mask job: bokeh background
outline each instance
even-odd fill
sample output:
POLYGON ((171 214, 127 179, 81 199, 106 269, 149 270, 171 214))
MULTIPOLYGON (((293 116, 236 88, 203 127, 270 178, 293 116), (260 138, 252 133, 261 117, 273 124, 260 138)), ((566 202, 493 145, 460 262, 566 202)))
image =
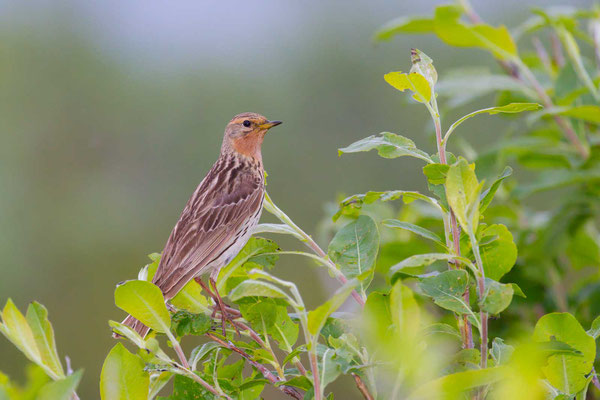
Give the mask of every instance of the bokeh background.
MULTIPOLYGON (((323 205, 343 194, 390 189, 422 189, 421 164, 414 160, 383 160, 369 153, 338 158, 336 149, 365 136, 388 130, 414 138, 418 145, 433 152, 434 146, 425 108, 412 105, 383 81, 382 75, 390 70, 408 70, 410 47, 418 47, 434 58, 440 74, 473 61, 497 68, 491 59, 476 50, 451 50, 434 38, 406 37, 375 46, 372 35, 380 25, 399 15, 430 14, 439 1, 385 1, 381 0, 329 1, 208 1, 108 0, 102 1, 2 0, 0 8, 0 305, 10 296, 22 310, 31 299, 47 305, 55 329, 60 353, 70 355, 74 368, 86 368, 80 394, 85 399, 98 398, 98 378, 103 359, 113 344, 106 321, 124 317, 113 304, 115 283, 135 277, 151 252, 160 251, 186 200, 217 157, 224 126, 235 113, 252 110, 285 122, 268 135, 263 152, 268 174, 268 191, 280 207, 308 232, 315 232, 326 212, 323 205)), ((275 274, 298 282, 309 306, 317 304, 336 283, 315 266, 298 259, 281 259, 275 274)), ((476 1, 472 3, 486 21, 514 26, 524 20, 533 6, 564 5, 590 6, 592 1, 508 0, 500 2, 476 1)), ((472 120, 464 133, 479 147, 506 125, 502 118, 472 120)), ((23 379, 25 360, 3 337, 0 341, 0 369, 17 380, 23 379)), ((466 108, 488 105, 493 99, 487 98, 466 108)))

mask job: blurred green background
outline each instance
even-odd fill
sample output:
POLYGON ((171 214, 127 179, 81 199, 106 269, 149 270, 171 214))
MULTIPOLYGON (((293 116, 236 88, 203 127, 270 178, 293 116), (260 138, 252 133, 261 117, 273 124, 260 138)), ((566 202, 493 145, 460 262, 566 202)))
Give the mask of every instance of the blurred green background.
MULTIPOLYGON (((424 107, 414 107, 381 79, 385 71, 409 69, 409 48, 418 47, 434 58, 440 74, 486 56, 475 50, 452 50, 432 38, 403 37, 390 43, 374 45, 371 35, 380 25, 399 15, 430 14, 437 1, 418 2, 372 0, 313 2, 277 1, 141 1, 33 1, 5 0, 0 3, 0 182, 3 191, 0 197, 0 304, 10 296, 22 310, 31 299, 47 305, 55 328, 59 352, 71 356, 73 367, 86 369, 80 393, 83 398, 98 398, 98 373, 112 342, 106 320, 123 318, 123 313, 113 305, 115 283, 135 277, 151 252, 160 251, 190 194, 217 158, 224 126, 236 112, 255 111, 285 122, 266 138, 263 153, 268 174, 268 191, 279 206, 310 233, 325 215, 323 205, 341 194, 400 188, 422 190, 421 165, 413 160, 384 160, 369 154, 337 157, 336 149, 362 137, 388 130, 413 138, 419 146, 433 153, 434 146, 424 107)), ((275 274, 298 282, 309 306, 316 305, 336 283, 313 265, 297 259, 282 259, 275 274)), ((514 26, 523 21, 530 7, 552 5, 590 6, 592 1, 507 1, 502 2, 476 1, 472 3, 486 21, 514 26)), ((507 125, 502 119, 482 118, 469 122, 467 136, 480 147, 507 125)), ((0 342, 0 370, 21 380, 26 360, 3 338, 0 342)), ((465 109, 491 104, 489 98, 465 109)), ((490 69, 497 66, 488 58, 490 69)))

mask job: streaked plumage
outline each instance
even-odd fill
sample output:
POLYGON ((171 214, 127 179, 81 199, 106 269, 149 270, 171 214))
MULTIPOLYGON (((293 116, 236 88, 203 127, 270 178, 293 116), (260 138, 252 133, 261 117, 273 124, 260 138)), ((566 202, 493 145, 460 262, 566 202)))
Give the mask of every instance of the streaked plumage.
MULTIPOLYGON (((221 267, 227 264, 242 248, 248 240, 260 217, 264 196, 264 172, 261 153, 261 147, 264 136, 268 129, 279 124, 279 121, 269 121, 264 117, 255 113, 243 113, 234 117, 226 127, 220 156, 188 201, 165 246, 160 263, 152 282, 162 290, 166 300, 173 298, 189 281, 202 274, 211 272, 211 278, 215 280, 221 267)), ((149 329, 134 318, 129 315, 123 322, 145 336, 149 329)))

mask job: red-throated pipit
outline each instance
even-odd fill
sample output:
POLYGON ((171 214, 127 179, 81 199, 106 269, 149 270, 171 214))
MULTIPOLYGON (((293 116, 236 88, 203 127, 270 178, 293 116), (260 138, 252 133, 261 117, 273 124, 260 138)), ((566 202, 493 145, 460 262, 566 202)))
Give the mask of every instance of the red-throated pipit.
MULTIPOLYGON (((197 188, 187 203, 166 244, 158 267, 152 282, 161 289, 166 300, 173 298, 189 281, 205 273, 210 272, 210 282, 214 292, 215 300, 220 309, 224 330, 225 308, 216 288, 216 279, 221 268, 234 258, 247 242, 261 215, 264 196, 264 172, 261 151, 262 142, 267 131, 282 122, 270 121, 257 113, 242 113, 234 117, 229 123, 226 128, 219 158, 197 188)), ((130 315, 122 323, 134 328, 143 338, 150 329, 130 315)))

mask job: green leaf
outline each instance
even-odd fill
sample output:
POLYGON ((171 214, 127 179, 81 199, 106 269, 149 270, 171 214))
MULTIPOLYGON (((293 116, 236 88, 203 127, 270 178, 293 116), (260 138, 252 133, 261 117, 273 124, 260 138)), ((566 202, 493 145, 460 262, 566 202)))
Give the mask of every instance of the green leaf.
POLYGON ((431 240, 445 248, 445 245, 442 240, 438 235, 431 231, 427 229, 417 225, 406 222, 393 219, 388 219, 381 222, 385 226, 398 229, 407 230, 427 239, 431 240))
POLYGON ((502 91, 507 91, 516 92, 530 98, 535 98, 536 94, 529 87, 519 80, 509 76, 496 74, 491 74, 488 70, 484 70, 477 68, 464 68, 464 67, 446 74, 436 85, 436 91, 438 95, 449 99, 446 104, 449 108, 456 108, 481 97, 490 94, 502 91))
POLYGON ((154 399, 162 389, 170 380, 173 377, 174 373, 167 371, 163 371, 150 377, 150 382, 148 398, 150 400, 154 399))
POLYGON ((534 332, 533 337, 537 342, 544 342, 552 340, 557 340, 565 343, 581 352, 583 356, 577 356, 569 354, 558 354, 549 357, 546 366, 542 369, 549 382, 564 393, 574 395, 584 388, 587 383, 586 375, 591 371, 596 352, 596 347, 594 339, 586 333, 577 320, 569 313, 552 313, 544 316, 537 322, 534 332))
POLYGON ((495 195, 503 180, 512 174, 513 171, 512 168, 507 166, 503 171, 501 175, 495 180, 491 186, 480 195, 480 205, 479 210, 482 215, 493 199, 495 195))
POLYGON ((300 240, 303 240, 303 237, 297 232, 289 226, 285 224, 266 223, 262 223, 257 225, 254 230, 253 234, 265 233, 269 233, 284 234, 293 236, 300 240))
POLYGON ((411 59, 412 65, 410 73, 417 73, 421 75, 426 78, 431 88, 437 83, 438 77, 437 72, 434 66, 431 58, 421 51, 417 49, 413 48, 411 51, 411 59))
POLYGON ((449 129, 444 139, 446 142, 453 131, 462 123, 468 119, 477 115, 484 114, 494 115, 500 113, 518 113, 526 111, 534 111, 543 108, 540 104, 534 103, 511 103, 506 105, 477 110, 466 115, 461 118, 452 124, 449 129))
POLYGON ((291 352, 298 338, 299 328, 297 324, 293 323, 286 310, 286 306, 282 305, 271 299, 256 299, 259 301, 253 301, 245 302, 240 304, 240 311, 245 320, 258 332, 263 334, 263 336, 270 335, 278 342, 281 349, 287 352, 291 352))
POLYGON ((296 376, 286 381, 279 384, 275 384, 278 386, 285 384, 287 386, 297 387, 298 388, 307 391, 305 392, 311 391, 313 387, 312 383, 309 379, 304 376, 296 376))
POLYGON ((475 47, 484 49, 490 51, 497 58, 501 60, 510 59, 517 56, 517 48, 508 30, 505 26, 494 27, 485 24, 469 25, 463 23, 459 21, 462 9, 458 6, 450 6, 438 6, 435 11, 434 28, 436 35, 447 44, 458 47, 475 47))
POLYGON ((538 192, 576 184, 585 182, 586 183, 594 184, 600 182, 600 169, 592 169, 590 170, 564 170, 548 171, 541 174, 539 176, 534 183, 517 187, 513 194, 519 197, 525 197, 538 192))
POLYGON ((392 159, 404 156, 410 156, 421 159, 429 163, 433 162, 430 156, 426 153, 418 149, 413 141, 405 137, 389 132, 384 132, 378 135, 373 135, 355 142, 348 146, 338 150, 338 154, 364 152, 376 149, 379 155, 384 158, 392 159))
POLYGON ((227 293, 239 282, 235 282, 235 285, 228 284, 230 278, 236 277, 245 278, 246 274, 243 268, 246 263, 253 263, 252 268, 259 266, 270 268, 274 266, 275 263, 278 259, 278 255, 274 254, 280 248, 274 241, 258 237, 252 237, 244 247, 230 263, 221 269, 217 281, 217 288, 220 293, 227 293))
POLYGON ((428 326, 422 331, 424 336, 444 334, 444 335, 448 335, 459 340, 463 340, 461 335, 456 328, 450 325, 443 323, 435 323, 428 326))
POLYGON ((41 357, 42 361, 47 368, 54 372, 54 377, 65 378, 64 371, 57 352, 53 328, 47 317, 48 313, 46 308, 38 302, 32 302, 27 309, 26 318, 27 322, 35 339, 36 345, 41 357))
POLYGON ((586 224, 582 224, 568 239, 566 253, 572 264, 573 268, 578 269, 600 265, 600 244, 597 239, 595 229, 593 224, 588 223, 586 224))
POLYGON ((166 333, 169 331, 171 323, 169 313, 166 307, 164 298, 160 289, 150 282, 137 280, 131 280, 117 287, 115 291, 115 302, 117 306, 157 332, 166 333))
POLYGON ((136 331, 129 327, 121 323, 114 321, 110 320, 109 325, 115 333, 128 339, 137 346, 142 349, 146 349, 146 343, 145 339, 140 336, 136 331))
POLYGON ((492 343, 492 347, 490 351, 490 354, 496 365, 504 365, 509 361, 513 354, 515 350, 513 346, 505 344, 503 338, 495 337, 492 343))
POLYGON ((499 381, 503 378, 506 372, 505 367, 494 367, 490 368, 464 371, 446 375, 420 386, 408 397, 409 400, 426 399, 435 399, 438 394, 443 393, 445 399, 458 399, 463 397, 459 395, 468 390, 481 386, 489 385, 499 381))
POLYGON ((364 215, 360 215, 356 220, 351 222, 338 231, 330 243, 328 249, 328 256, 340 269, 346 278, 350 279, 359 277, 361 290, 366 290, 366 286, 370 283, 370 278, 362 279, 363 275, 374 268, 379 246, 379 234, 377 226, 371 217, 364 215))
POLYGON ((562 24, 554 28, 572 62, 575 71, 580 80, 588 89, 596 101, 600 101, 600 94, 596 86, 585 68, 579 47, 575 39, 569 30, 562 24))
POLYGON ((195 347, 190 356, 189 363, 192 370, 196 370, 198 362, 202 361, 206 357, 215 350, 221 346, 215 342, 207 342, 202 345, 195 347))
POLYGON ((100 382, 100 392, 102 400, 137 400, 147 398, 149 391, 149 378, 148 373, 144 371, 144 363, 138 356, 131 354, 120 342, 112 348, 104 362, 101 373, 100 382))
POLYGON ((528 298, 527 297, 521 288, 515 283, 510 283, 513 289, 514 295, 524 298, 528 298))
POLYGON ((212 325, 212 318, 205 314, 194 314, 183 310, 175 313, 172 317, 171 326, 171 330, 175 333, 177 337, 181 337, 189 335, 203 335, 211 329, 212 325))
POLYGON ((407 204, 415 200, 421 200, 432 205, 442 213, 442 209, 437 200, 433 198, 424 195, 418 192, 397 190, 395 191, 377 192, 371 191, 364 194, 359 194, 348 197, 341 202, 339 211, 333 216, 333 220, 337 221, 341 215, 346 215, 356 218, 363 205, 367 204, 371 204, 377 201, 386 202, 401 199, 407 204))
POLYGON ((233 289, 229 295, 230 299, 235 302, 245 297, 259 296, 260 297, 283 298, 287 298, 287 295, 280 289, 276 286, 267 282, 250 279, 242 282, 233 289))
POLYGON ((449 261, 456 260, 466 265, 473 270, 476 271, 476 267, 466 258, 444 253, 430 253, 426 254, 420 254, 409 257, 390 268, 389 273, 393 283, 397 278, 397 274, 403 269, 416 267, 427 266, 437 261, 449 261))
POLYGON ((429 183, 436 185, 445 184, 448 171, 450 166, 446 164, 434 163, 433 164, 429 164, 423 167, 423 171, 428 180, 429 183))
POLYGON ((346 300, 358 283, 357 279, 352 279, 347 282, 335 292, 333 296, 329 298, 326 302, 308 313, 308 330, 310 334, 314 336, 318 335, 330 315, 340 307, 346 300))
POLYGON ((408 90, 413 93, 413 99, 421 103, 428 103, 431 99, 432 93, 432 89, 427 79, 421 74, 414 72, 406 74, 399 71, 394 72, 390 72, 384 75, 385 81, 393 87, 400 91, 408 90))
POLYGON ((209 311, 209 303, 206 297, 202 293, 202 288, 196 281, 192 279, 178 292, 176 296, 169 301, 175 308, 186 310, 192 313, 198 314, 201 313, 205 313, 209 311))
POLYGON ((600 316, 594 319, 591 325, 591 329, 587 331, 587 334, 591 336, 595 339, 597 339, 600 335, 600 316))
POLYGON ((574 106, 563 110, 559 110, 558 114, 596 124, 600 124, 600 106, 592 105, 582 105, 580 106, 574 106))
POLYGON ((175 375, 173 386, 173 393, 168 400, 196 400, 194 399, 202 400, 206 399, 207 400, 217 399, 218 397, 214 396, 206 391, 200 384, 189 378, 185 376, 181 375, 175 375))
POLYGON ((485 276, 495 280, 500 280, 504 275, 510 271, 516 262, 517 258, 517 248, 513 240, 513 236, 505 225, 498 224, 487 226, 482 232, 482 236, 480 248, 480 253, 484 268, 485 276), (494 238, 490 241, 486 239, 494 238))
POLYGON ((18 309, 9 297, 1 314, 2 322, 0 326, 0 330, 27 358, 45 369, 50 376, 53 376, 54 372, 43 364, 40 352, 37 346, 35 337, 26 319, 18 309))
POLYGON ((424 294, 432 298, 437 305, 448 310, 461 314, 470 313, 472 312, 469 306, 462 297, 468 286, 468 273, 464 270, 450 270, 442 272, 438 275, 421 279, 418 286, 422 290, 424 294))
POLYGON ((461 226, 467 232, 472 232, 476 231, 479 220, 479 194, 481 190, 481 186, 478 182, 473 167, 470 166, 465 159, 461 158, 459 161, 451 166, 448 171, 446 183, 446 194, 448 202, 461 226))
POLYGON ((35 400, 70 400, 80 381, 84 371, 80 370, 66 377, 50 383, 42 387, 35 400))
POLYGON ((575 356, 579 357, 583 357, 583 354, 578 350, 568 344, 564 342, 553 339, 543 342, 538 343, 540 350, 548 355, 562 355, 566 354, 575 356))
POLYGON ((387 23, 378 30, 375 35, 375 39, 381 41, 385 41, 389 40, 398 34, 405 33, 429 33, 434 31, 434 23, 433 19, 422 17, 400 17, 387 23))
POLYGON ((498 314, 507 308, 510 304, 514 293, 513 288, 510 284, 503 284, 486 277, 485 280, 485 287, 484 294, 481 305, 481 309, 493 315, 498 314))

